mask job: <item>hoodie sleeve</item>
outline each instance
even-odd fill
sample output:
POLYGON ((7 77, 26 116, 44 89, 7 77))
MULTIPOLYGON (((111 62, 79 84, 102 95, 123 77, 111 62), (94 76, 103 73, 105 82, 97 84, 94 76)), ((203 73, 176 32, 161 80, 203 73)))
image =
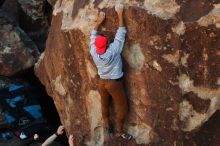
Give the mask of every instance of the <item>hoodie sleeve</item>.
POLYGON ((90 46, 94 44, 95 40, 95 39, 97 36, 97 31, 96 30, 92 30, 90 38, 90 46))
POLYGON ((92 56, 94 54, 91 52, 95 52, 93 50, 96 48, 94 44, 95 40, 96 36, 97 38, 97 33, 99 33, 95 30, 92 30, 90 38, 90 52, 92 56))
POLYGON ((124 45, 125 39, 125 38, 127 31, 125 27, 119 27, 115 36, 114 42, 112 43, 113 51, 116 53, 121 53, 124 45))

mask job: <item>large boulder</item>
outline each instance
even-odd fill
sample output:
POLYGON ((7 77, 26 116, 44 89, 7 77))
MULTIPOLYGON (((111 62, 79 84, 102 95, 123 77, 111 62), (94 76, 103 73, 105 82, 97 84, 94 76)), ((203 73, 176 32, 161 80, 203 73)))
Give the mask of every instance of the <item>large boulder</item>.
POLYGON ((21 72, 32 67, 35 63, 39 56, 39 50, 43 51, 45 45, 45 41, 47 37, 50 20, 49 19, 50 15, 46 9, 48 9, 47 5, 46 0, 36 0, 38 1, 33 0, 29 1, 30 0, 5 0, 0 10, 0 17, 1 21, 0 28, 0 33, 2 37, 0 39, 0 75, 11 76, 21 72))
POLYGON ((52 9, 49 4, 46 3, 46 0, 17 0, 17 2, 20 8, 20 12, 19 24, 22 29, 29 35, 31 39, 35 42, 41 52, 45 48, 45 44, 49 28, 50 23, 51 11, 52 9))
POLYGON ((4 12, 0 12, 0 63, 0 75, 7 76, 11 76, 24 71, 24 70, 28 69, 34 65, 38 58, 40 53, 39 52, 37 47, 35 44, 27 35, 21 28, 11 22, 7 17, 4 12))
POLYGON ((34 20, 36 20, 44 17, 44 3, 47 1, 43 0, 17 0, 17 1, 20 5, 21 9, 29 16, 34 20))
POLYGON ((11 0, 6 0, 1 7, 1 13, 3 13, 7 14, 7 18, 11 18, 9 19, 14 22, 15 24, 17 20, 18 22, 19 16, 19 10, 17 1, 11 0))
POLYGON ((6 11, 8 15, 26 32, 31 39, 35 42, 41 52, 45 47, 45 43, 47 36, 50 23, 51 19, 52 7, 45 1, 47 0, 5 0, 1 8, 5 13, 6 11))
POLYGON ((84 0, 80 1, 58 0, 54 8, 51 28, 45 50, 35 67, 35 72, 38 77, 45 86, 49 95, 53 97, 56 106, 62 122, 65 126, 67 133, 74 135, 74 141, 75 145, 86 145, 90 146, 99 145, 115 146, 126 145, 130 146, 140 144, 144 145, 165 146, 169 145, 180 146, 192 146, 197 144, 192 135, 220 108, 220 39, 220 5, 215 1, 209 2, 205 0, 197 1, 185 0, 187 1, 173 0, 128 0, 122 1, 127 5, 124 13, 128 33, 125 46, 123 51, 126 93, 129 100, 130 111, 127 117, 125 128, 134 138, 134 141, 123 141, 115 137, 105 138, 103 132, 100 99, 100 95, 97 90, 98 74, 89 52, 89 40, 90 32, 93 28, 97 19, 97 14, 100 9, 105 10, 107 18, 100 31, 106 34, 111 38, 113 37, 117 28, 118 21, 116 13, 112 7, 121 0, 84 0))

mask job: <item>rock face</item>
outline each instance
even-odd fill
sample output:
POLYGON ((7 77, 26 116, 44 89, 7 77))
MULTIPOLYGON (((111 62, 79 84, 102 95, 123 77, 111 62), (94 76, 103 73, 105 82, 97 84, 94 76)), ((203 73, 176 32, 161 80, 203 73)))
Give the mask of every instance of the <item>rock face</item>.
POLYGON ((49 27, 51 18, 52 8, 46 1, 47 0, 5 0, 1 8, 4 12, 7 12, 7 15, 17 23, 28 35, 36 44, 38 47, 40 51, 43 51, 48 32, 49 27))
POLYGON ((48 14, 51 8, 50 7, 46 0, 36 0, 38 1, 33 0, 29 1, 29 0, 5 0, 0 2, 2 3, 0 10, 0 36, 1 34, 0 42, 0 75, 9 76, 14 75, 27 69, 33 66, 37 60, 39 56, 39 50, 43 51, 45 45, 45 41, 47 37, 49 25, 50 21, 49 18, 51 14, 48 14))
POLYGON ((31 39, 35 42, 41 52, 45 47, 45 43, 47 36, 50 23, 51 12, 51 8, 49 4, 46 3, 46 0, 17 0, 20 10, 20 14, 19 23, 21 28, 29 35, 31 39))
POLYGON ((11 76, 22 71, 31 67, 34 65, 39 56, 39 52, 36 45, 35 44, 26 34, 21 28, 17 26, 12 23, 7 19, 3 17, 0 17, 1 24, 0 25, 0 37, 1 35, 0 42, 0 75, 7 76, 11 76))
POLYGON ((97 90, 97 84, 98 78, 97 71, 89 53, 89 34, 95 24, 97 17, 97 13, 101 9, 106 12, 107 17, 100 31, 112 38, 113 38, 116 31, 118 22, 116 14, 113 7, 120 0, 84 0, 80 1, 58 0, 54 7, 52 24, 45 50, 35 67, 36 74, 45 86, 49 95, 53 97, 56 106, 63 124, 64 124, 68 134, 74 134, 74 145, 102 146, 100 145, 113 146, 127 145, 132 146, 137 144, 159 146, 199 146, 192 136, 220 107, 220 31, 219 27, 220 15, 220 6, 219 1, 215 0, 208 1, 204 0, 197 1, 185 0, 187 1, 175 0, 143 0, 139 1, 133 0, 128 0, 122 1, 126 4, 125 15, 125 19, 128 32, 126 43, 123 51, 125 79, 125 83, 130 109, 124 129, 134 137, 133 141, 124 141, 111 136, 108 140, 104 137, 102 123, 100 100, 100 96, 97 90))

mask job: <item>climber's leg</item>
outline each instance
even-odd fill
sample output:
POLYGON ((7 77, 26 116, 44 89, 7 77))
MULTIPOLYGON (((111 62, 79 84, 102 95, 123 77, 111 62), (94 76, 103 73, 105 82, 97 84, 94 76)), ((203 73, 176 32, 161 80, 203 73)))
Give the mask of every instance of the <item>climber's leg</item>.
POLYGON ((99 85, 99 92, 101 96, 101 101, 102 115, 104 123, 104 127, 107 129, 109 129, 110 123, 110 114, 109 107, 110 99, 110 95, 105 87, 106 85, 106 81, 101 79, 100 78, 99 85))
POLYGON ((121 80, 117 81, 109 81, 108 87, 107 88, 112 97, 115 109, 115 119, 116 129, 117 133, 123 133, 123 126, 126 116, 128 112, 128 104, 126 96, 123 85, 123 81, 121 80))

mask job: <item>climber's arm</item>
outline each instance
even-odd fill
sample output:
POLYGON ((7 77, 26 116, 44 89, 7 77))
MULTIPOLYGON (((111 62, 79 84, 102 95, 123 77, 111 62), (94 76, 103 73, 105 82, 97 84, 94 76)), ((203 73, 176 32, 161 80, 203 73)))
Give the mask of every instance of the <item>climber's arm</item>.
POLYGON ((115 9, 118 15, 119 23, 119 27, 124 27, 124 21, 123 16, 124 6, 121 4, 118 5, 117 6, 116 4, 115 9))
POLYGON ((118 15, 119 23, 118 25, 119 27, 115 36, 114 42, 113 43, 113 47, 117 53, 118 51, 120 54, 124 45, 125 39, 125 38, 127 31, 125 27, 124 22, 123 16, 124 6, 120 4, 121 5, 117 5, 115 8, 116 11, 118 15))
POLYGON ((48 138, 45 140, 45 142, 41 145, 44 146, 48 146, 52 144, 56 139, 58 136, 63 134, 64 132, 64 126, 60 125, 62 126, 59 126, 56 133, 52 135, 48 138))
POLYGON ((97 22, 95 26, 94 31, 93 29, 91 34, 90 41, 91 39, 90 43, 90 47, 93 43, 94 44, 95 39, 97 36, 98 30, 100 25, 101 25, 105 18, 105 13, 104 12, 100 12, 99 15, 97 22))
POLYGON ((57 137, 57 136, 58 135, 54 134, 52 135, 48 138, 46 139, 42 145, 43 146, 48 146, 54 142, 57 137))

